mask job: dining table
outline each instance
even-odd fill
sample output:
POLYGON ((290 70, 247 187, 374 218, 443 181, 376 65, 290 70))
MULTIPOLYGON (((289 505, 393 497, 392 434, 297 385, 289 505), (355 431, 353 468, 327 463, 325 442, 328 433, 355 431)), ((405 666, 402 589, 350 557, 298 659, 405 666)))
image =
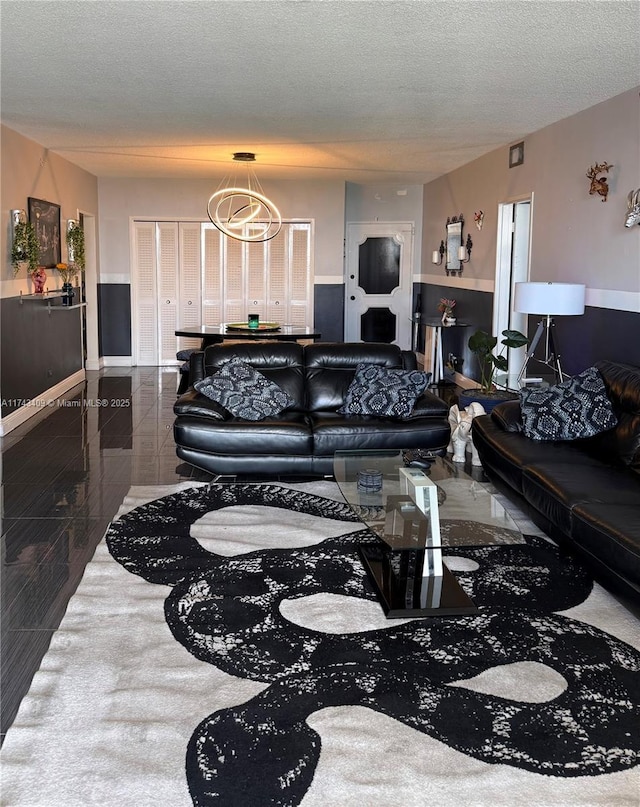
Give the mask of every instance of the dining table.
POLYGON ((255 328, 243 327, 243 323, 220 323, 222 324, 181 326, 174 331, 177 337, 201 338, 201 349, 212 344, 219 344, 229 340, 254 341, 270 341, 293 342, 310 340, 314 342, 321 338, 321 333, 311 327, 302 327, 291 325, 280 325, 276 323, 266 323, 255 328))

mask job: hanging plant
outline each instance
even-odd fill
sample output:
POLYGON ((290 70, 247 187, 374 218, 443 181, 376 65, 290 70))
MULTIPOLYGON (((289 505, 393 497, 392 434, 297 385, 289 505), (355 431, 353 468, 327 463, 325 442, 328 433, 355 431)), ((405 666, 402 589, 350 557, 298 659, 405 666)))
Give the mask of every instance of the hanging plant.
POLYGON ((74 224, 67 230, 66 237, 70 263, 75 264, 83 273, 85 269, 85 244, 84 231, 79 224, 74 224))
POLYGON ((14 228, 13 239, 11 254, 11 261, 14 271, 14 276, 18 274, 21 263, 28 262, 27 270, 30 275, 38 269, 39 261, 39 246, 34 225, 30 222, 21 222, 16 224, 14 228))

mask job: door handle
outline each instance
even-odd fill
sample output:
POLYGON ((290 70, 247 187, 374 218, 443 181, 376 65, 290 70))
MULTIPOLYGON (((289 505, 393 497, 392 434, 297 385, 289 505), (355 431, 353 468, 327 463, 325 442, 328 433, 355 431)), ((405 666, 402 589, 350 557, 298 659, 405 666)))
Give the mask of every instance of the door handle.
POLYGON ((353 294, 350 298, 352 301, 356 299, 356 298, 353 294))

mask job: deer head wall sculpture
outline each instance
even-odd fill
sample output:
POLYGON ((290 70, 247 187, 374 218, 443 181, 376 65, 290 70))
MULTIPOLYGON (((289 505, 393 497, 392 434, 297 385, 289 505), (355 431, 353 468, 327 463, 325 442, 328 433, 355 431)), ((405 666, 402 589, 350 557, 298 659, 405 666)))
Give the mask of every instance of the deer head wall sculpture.
POLYGON ((591 181, 589 193, 591 195, 597 194, 602 197, 601 201, 606 203, 609 190, 607 177, 603 176, 599 177, 597 176, 604 171, 608 172, 610 168, 615 167, 611 164, 605 163, 592 165, 586 175, 591 181))
POLYGON ((640 225, 640 189, 630 192, 627 198, 627 214, 625 220, 625 227, 630 228, 635 224, 640 225))

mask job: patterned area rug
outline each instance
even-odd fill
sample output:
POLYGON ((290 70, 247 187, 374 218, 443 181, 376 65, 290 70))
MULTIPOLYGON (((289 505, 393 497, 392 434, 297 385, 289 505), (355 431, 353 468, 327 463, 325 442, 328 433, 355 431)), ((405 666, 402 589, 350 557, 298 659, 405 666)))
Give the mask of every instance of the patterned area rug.
POLYGON ((41 807, 181 805, 342 807, 348 805, 492 805, 637 805, 640 788, 640 628, 636 619, 591 580, 583 568, 541 536, 528 536, 524 544, 448 550, 448 564, 482 610, 475 617, 385 620, 356 552, 359 543, 373 540, 359 525, 332 482, 293 485, 242 484, 132 489, 90 565, 2 747, 3 804, 41 807))

